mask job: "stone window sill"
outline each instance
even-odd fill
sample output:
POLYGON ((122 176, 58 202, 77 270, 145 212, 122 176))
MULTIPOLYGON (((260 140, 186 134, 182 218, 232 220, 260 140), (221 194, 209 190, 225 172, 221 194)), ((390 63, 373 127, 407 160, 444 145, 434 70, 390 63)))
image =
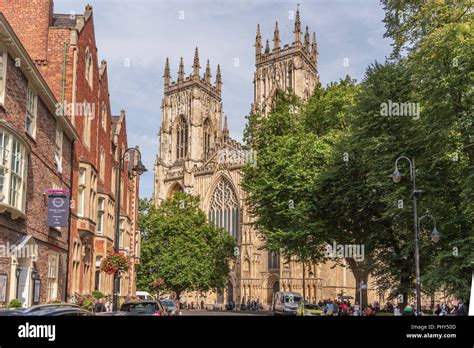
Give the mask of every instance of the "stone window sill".
POLYGON ((26 218, 26 214, 20 210, 7 204, 3 203, 0 202, 0 213, 8 212, 11 214, 11 218, 14 220, 18 219, 19 218, 25 219, 26 218))

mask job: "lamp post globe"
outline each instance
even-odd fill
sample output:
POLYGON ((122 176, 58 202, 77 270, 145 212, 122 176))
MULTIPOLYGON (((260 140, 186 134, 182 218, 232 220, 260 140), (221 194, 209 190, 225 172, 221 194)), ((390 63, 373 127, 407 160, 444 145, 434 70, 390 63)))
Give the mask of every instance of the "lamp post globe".
POLYGON ((139 160, 136 166, 133 167, 133 170, 136 174, 141 175, 148 170, 146 168, 144 165, 141 160, 139 160))
POLYGON ((390 176, 392 176, 392 181, 393 179, 394 183, 399 183, 401 180, 402 176, 398 169, 395 169, 394 173, 390 176))
POLYGON ((435 226, 431 234, 430 233, 431 240, 435 243, 439 242, 441 235, 437 229, 436 226, 435 226))

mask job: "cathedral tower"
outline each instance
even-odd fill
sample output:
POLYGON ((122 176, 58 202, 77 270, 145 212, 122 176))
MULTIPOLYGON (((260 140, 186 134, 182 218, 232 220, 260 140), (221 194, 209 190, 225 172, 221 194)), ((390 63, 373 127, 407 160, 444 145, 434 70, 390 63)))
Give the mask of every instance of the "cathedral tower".
POLYGON ((294 34, 293 43, 281 45, 278 21, 275 26, 273 41, 273 46, 272 50, 267 39, 264 52, 262 52, 262 39, 259 26, 258 24, 255 47, 256 59, 256 70, 254 76, 254 102, 252 105, 252 112, 266 115, 270 112, 274 95, 278 89, 285 91, 291 90, 299 97, 304 100, 308 99, 311 95, 319 80, 317 68, 317 57, 318 53, 315 33, 313 32, 312 44, 310 41, 309 29, 307 27, 303 38, 301 28, 301 20, 298 8, 296 12, 293 34, 294 34))
MULTIPOLYGON (((159 153, 156 160, 155 173, 155 198, 164 194, 158 184, 162 178, 170 169, 179 167, 189 172, 194 166, 200 166, 205 162, 218 141, 223 136, 222 121, 222 114, 221 91, 222 79, 219 65, 217 69, 215 83, 211 83, 211 68, 208 60, 203 76, 199 76, 201 68, 198 49, 196 46, 192 68, 190 75, 185 76, 185 71, 183 58, 180 59, 177 80, 171 82, 171 76, 169 60, 166 60, 164 75, 164 97, 162 101, 162 121, 159 133, 159 153)), ((188 183, 184 180, 185 189, 188 183)))

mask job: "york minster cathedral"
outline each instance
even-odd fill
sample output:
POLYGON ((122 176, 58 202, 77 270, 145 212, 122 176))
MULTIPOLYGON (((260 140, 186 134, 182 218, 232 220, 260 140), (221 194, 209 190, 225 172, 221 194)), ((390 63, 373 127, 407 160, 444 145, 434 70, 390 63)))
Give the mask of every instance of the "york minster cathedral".
MULTIPOLYGON (((213 83, 211 79, 211 69, 208 60, 202 76, 198 49, 196 47, 191 75, 185 75, 182 57, 179 66, 177 81, 171 81, 170 64, 167 58, 164 75, 164 96, 162 102, 162 120, 159 132, 159 151, 155 162, 154 203, 159 204, 179 191, 201 196, 201 208, 207 215, 209 220, 224 228, 236 239, 239 249, 237 260, 232 265, 227 286, 221 293, 187 294, 187 302, 203 300, 207 303, 225 303, 231 300, 237 303, 251 299, 258 299, 265 305, 271 304, 274 293, 280 291, 294 291, 303 294, 303 268, 301 264, 285 259, 277 254, 267 252, 252 225, 245 201, 246 194, 241 187, 242 169, 249 157, 245 155, 241 144, 229 136, 227 118, 223 118, 223 109, 221 95, 222 78, 219 65, 213 83)), ((300 15, 297 9, 294 23, 293 42, 281 45, 278 23, 276 23, 272 44, 267 40, 263 43, 258 25, 255 44, 254 101, 250 110, 265 117, 271 110, 272 100, 277 90, 291 90, 303 100, 309 99, 319 81, 318 70, 318 51, 315 32, 311 35, 307 25, 303 34, 300 15)), ((334 299, 339 295, 355 296, 355 280, 350 269, 329 263, 306 265, 305 270, 306 299, 334 299)), ((375 297, 373 291, 369 290, 369 301, 375 297)), ((258 163, 258 155, 254 160, 258 163)))

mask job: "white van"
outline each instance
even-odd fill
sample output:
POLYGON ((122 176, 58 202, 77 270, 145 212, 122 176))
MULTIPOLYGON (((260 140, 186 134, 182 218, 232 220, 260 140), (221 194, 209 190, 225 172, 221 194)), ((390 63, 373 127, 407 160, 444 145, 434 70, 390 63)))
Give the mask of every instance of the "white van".
POLYGON ((296 315, 298 307, 302 300, 302 296, 300 293, 290 292, 279 292, 274 295, 274 299, 273 308, 274 315, 296 315))
POLYGON ((155 298, 149 293, 145 291, 136 291, 136 296, 140 298, 142 300, 155 300, 155 298))

